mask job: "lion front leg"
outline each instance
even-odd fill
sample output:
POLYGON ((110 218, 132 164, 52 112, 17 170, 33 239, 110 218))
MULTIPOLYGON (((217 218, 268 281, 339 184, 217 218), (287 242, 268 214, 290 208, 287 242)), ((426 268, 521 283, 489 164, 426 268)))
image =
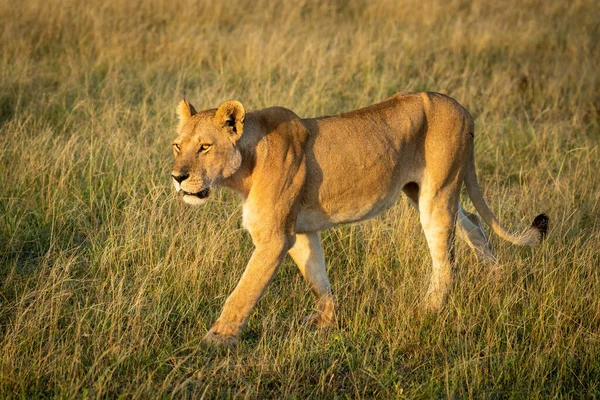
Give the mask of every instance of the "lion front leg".
POLYGON ((202 340, 206 342, 217 345, 236 345, 241 330, 245 327, 252 310, 264 293, 268 285, 273 278, 286 253, 293 243, 291 238, 282 235, 265 242, 257 243, 256 247, 244 272, 238 284, 226 301, 220 316, 202 340))
POLYGON ((318 232, 313 232, 304 234, 297 234, 295 244, 289 251, 290 255, 294 260, 317 300, 317 311, 306 318, 306 322, 321 327, 326 327, 332 325, 335 319, 334 311, 335 307, 330 284, 326 274, 325 262, 318 232))

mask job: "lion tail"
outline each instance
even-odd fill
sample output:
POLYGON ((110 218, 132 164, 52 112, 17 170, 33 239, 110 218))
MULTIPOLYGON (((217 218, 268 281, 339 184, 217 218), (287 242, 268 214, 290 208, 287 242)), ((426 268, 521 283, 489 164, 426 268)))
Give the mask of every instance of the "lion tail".
POLYGON ((489 225, 496 234, 505 240, 517 245, 527 245, 529 246, 539 244, 545 237, 547 233, 549 225, 549 219, 547 215, 543 214, 538 215, 533 221, 530 227, 523 232, 519 234, 512 233, 502 226, 496 217, 486 203, 478 183, 475 167, 473 150, 471 151, 470 163, 467 169, 465 177, 465 185, 470 198, 477 211, 488 225, 489 225))

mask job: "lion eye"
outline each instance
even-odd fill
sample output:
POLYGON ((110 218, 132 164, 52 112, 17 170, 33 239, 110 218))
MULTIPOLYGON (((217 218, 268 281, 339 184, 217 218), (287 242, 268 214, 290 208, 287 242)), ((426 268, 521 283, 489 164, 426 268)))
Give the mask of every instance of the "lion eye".
POLYGON ((179 145, 177 143, 173 143, 173 147, 175 151, 175 152, 180 153, 181 150, 179 145))
POLYGON ((210 149, 212 145, 208 144, 202 144, 200 147, 199 152, 206 152, 210 149))

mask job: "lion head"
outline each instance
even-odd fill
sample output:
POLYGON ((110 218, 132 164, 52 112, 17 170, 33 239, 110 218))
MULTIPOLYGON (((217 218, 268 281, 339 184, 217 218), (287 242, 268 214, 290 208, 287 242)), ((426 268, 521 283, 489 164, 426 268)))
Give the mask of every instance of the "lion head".
POLYGON ((240 151, 236 146, 243 132, 245 111, 241 103, 234 101, 228 101, 222 104, 218 109, 203 111, 198 113, 188 101, 182 100, 177 107, 177 111, 180 121, 178 128, 178 136, 173 143, 173 152, 175 160, 171 173, 176 191, 183 194, 183 201, 192 205, 202 205, 210 193, 210 189, 221 180, 230 177, 239 169, 242 159, 240 151))

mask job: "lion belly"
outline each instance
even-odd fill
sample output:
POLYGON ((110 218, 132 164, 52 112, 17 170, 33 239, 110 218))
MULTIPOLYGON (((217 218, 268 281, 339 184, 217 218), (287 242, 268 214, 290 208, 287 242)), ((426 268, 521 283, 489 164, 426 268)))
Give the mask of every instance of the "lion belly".
POLYGON ((400 191, 400 187, 388 193, 384 196, 378 199, 374 199, 370 198, 366 199, 355 198, 351 202, 341 201, 331 201, 317 207, 302 208, 298 215, 296 225, 296 232, 300 233, 309 232, 320 231, 340 224, 360 222, 373 217, 383 212, 392 206, 395 202, 400 191))
MULTIPOLYGON (((351 157, 347 158, 342 168, 330 168, 322 163, 315 174, 324 174, 318 179, 309 179, 302 207, 298 215, 295 231, 302 232, 319 231, 339 224, 359 222, 373 217, 385 211, 395 203, 403 186, 408 182, 408 175, 400 171, 400 159, 392 160, 396 155, 392 151, 385 156, 374 158, 373 163, 353 162, 351 157)), ((315 173, 315 169, 309 168, 309 176, 315 173)))

